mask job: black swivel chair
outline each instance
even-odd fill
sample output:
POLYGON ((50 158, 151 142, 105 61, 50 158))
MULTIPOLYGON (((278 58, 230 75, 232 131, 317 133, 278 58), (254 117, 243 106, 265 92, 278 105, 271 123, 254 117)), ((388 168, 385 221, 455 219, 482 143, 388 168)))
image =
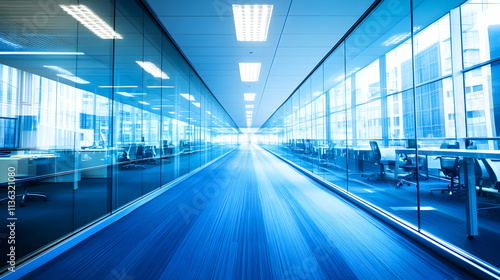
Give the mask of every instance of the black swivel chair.
MULTIPOLYGON (((397 183, 397 188, 400 188, 405 182, 408 186, 412 184, 411 180, 416 179, 417 175, 427 180, 428 178, 422 174, 425 165, 427 165, 426 158, 422 156, 417 157, 412 155, 403 154, 401 160, 406 164, 398 166, 409 174, 405 176, 397 183)), ((416 139, 408 139, 407 141, 406 148, 411 149, 417 149, 418 145, 417 144, 416 139)))
MULTIPOLYGON (((368 181, 371 177, 375 177, 378 182, 379 177, 380 178, 385 178, 386 176, 385 169, 385 165, 383 161, 382 160, 382 155, 379 147, 377 142, 375 141, 370 141, 369 144, 370 144, 371 154, 371 160, 374 164, 379 166, 380 167, 380 171, 376 173, 368 174, 370 175, 366 176, 368 181)), ((365 177, 365 174, 362 174, 362 177, 365 177)))
POLYGON ((169 163, 170 163, 170 157, 172 157, 173 153, 172 145, 169 144, 169 141, 165 140, 163 142, 163 158, 164 162, 169 163))
POLYGON ((306 156, 307 156, 313 152, 312 149, 312 143, 310 139, 305 139, 305 144, 303 155, 306 156))
POLYGON ((325 155, 326 161, 328 165, 332 164, 334 167, 336 163, 335 149, 336 143, 334 143, 330 142, 329 144, 328 142, 328 148, 325 155))
POLYGON ((425 157, 421 156, 415 157, 417 156, 412 156, 404 155, 405 157, 404 161, 407 162, 403 165, 398 166, 409 174, 405 176, 397 183, 397 188, 399 188, 405 184, 405 182, 408 186, 414 183, 410 181, 417 179, 417 175, 418 176, 422 178, 427 179, 427 177, 423 175, 424 167, 425 165, 426 167, 425 157))
MULTIPOLYGON (((479 194, 483 196, 483 192, 488 194, 492 193, 496 194, 500 193, 500 161, 496 160, 486 159, 479 160, 479 171, 476 166, 476 185, 479 186, 479 194)), ((498 197, 496 202, 490 202, 482 201, 479 203, 482 207, 477 208, 478 211, 485 210, 489 210, 500 209, 500 203, 498 203, 498 197)), ((488 197, 490 195, 485 195, 488 197)))
POLYGON ((118 156, 118 162, 121 169, 130 169, 141 168, 145 169, 145 167, 144 166, 140 166, 132 162, 131 158, 130 158, 129 154, 130 146, 129 149, 125 148, 123 150, 118 156))
MULTIPOLYGON (((450 183, 447 188, 443 188, 431 189, 430 194, 434 191, 440 191, 443 193, 447 191, 451 197, 454 193, 463 192, 464 188, 460 183, 460 161, 459 157, 447 157, 441 156, 437 157, 440 161, 440 167, 441 167, 440 171, 444 174, 444 176, 450 179, 450 183), (457 179, 457 182, 454 180, 457 179)), ((440 147, 442 149, 459 149, 459 143, 455 142, 454 144, 443 143, 440 147)))
MULTIPOLYGON (((20 207, 24 207, 25 201, 30 200, 36 197, 38 198, 42 198, 44 202, 48 200, 47 195, 43 192, 28 192, 28 189, 27 189, 30 184, 38 183, 40 181, 38 180, 25 180, 30 178, 27 176, 22 175, 24 176, 15 176, 16 182, 16 187, 18 188, 23 187, 23 193, 15 195, 15 197, 21 197, 21 201, 19 205, 20 207)), ((0 199, 0 204, 4 201, 9 201, 10 197, 7 196, 6 198, 0 199)), ((0 185, 4 186, 8 189, 8 182, 3 182, 5 183, 0 183, 0 185)))
POLYGON ((146 158, 148 163, 153 164, 157 164, 161 163, 156 159, 156 147, 152 146, 147 146, 145 149, 144 154, 144 158, 146 158))

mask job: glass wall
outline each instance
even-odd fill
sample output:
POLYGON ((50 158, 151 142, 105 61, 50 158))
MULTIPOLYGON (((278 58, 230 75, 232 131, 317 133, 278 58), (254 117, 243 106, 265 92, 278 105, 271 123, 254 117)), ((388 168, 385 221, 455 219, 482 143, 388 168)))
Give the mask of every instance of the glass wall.
POLYGON ((500 128, 500 5, 498 0, 445 1, 418 0, 387 0, 381 2, 332 52, 260 129, 259 136, 261 145, 381 209, 424 234, 472 254, 499 268, 500 260, 497 253, 500 249, 500 155, 497 122, 500 128))
MULTIPOLYGON (((104 0, 56 1, 27 1, 8 0, 0 2, 0 152, 1 220, 16 217, 16 263, 50 244, 113 212, 127 204, 222 155, 237 146, 239 130, 234 123, 148 12, 135 0, 111 1, 104 0), (15 200, 13 196, 11 181, 15 181, 15 200)), ((4 268, 7 260, 8 230, 4 225, 0 231, 0 258, 4 268)))

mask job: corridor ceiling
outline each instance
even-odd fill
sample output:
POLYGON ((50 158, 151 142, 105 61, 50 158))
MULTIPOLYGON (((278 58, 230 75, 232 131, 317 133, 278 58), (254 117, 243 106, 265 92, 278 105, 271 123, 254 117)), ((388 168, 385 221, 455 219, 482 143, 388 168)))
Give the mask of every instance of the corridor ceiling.
POLYGON ((289 96, 319 62, 372 4, 374 0, 258 0, 254 1, 240 0, 144 0, 179 47, 208 87, 240 128, 247 128, 246 111, 253 110, 252 128, 259 128, 289 96), (232 9, 232 4, 257 4, 274 5, 266 42, 237 41, 232 9), (241 82, 238 62, 261 62, 262 66, 258 82, 241 82), (256 93, 255 102, 244 102, 243 93, 256 93), (254 109, 246 109, 244 104, 254 104, 254 109))

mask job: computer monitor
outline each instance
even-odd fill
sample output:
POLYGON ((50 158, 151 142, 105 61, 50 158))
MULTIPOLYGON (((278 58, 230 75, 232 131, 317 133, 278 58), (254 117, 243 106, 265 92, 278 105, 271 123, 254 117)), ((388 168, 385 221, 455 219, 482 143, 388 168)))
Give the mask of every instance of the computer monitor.
POLYGON ((12 118, 0 117, 0 149, 4 149, 15 148, 16 146, 16 118, 12 118))
POLYGON ((417 148, 417 146, 416 139, 408 139, 407 142, 407 147, 405 148, 413 149, 417 148))

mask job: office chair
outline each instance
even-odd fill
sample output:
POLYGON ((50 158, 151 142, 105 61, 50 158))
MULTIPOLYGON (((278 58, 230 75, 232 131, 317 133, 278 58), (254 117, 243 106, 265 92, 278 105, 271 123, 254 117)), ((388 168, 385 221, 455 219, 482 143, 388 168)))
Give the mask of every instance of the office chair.
MULTIPOLYGON (((430 194, 434 191, 441 191, 441 193, 448 192, 450 196, 457 192, 463 191, 464 187, 460 183, 460 162, 459 157, 446 157, 440 156, 435 159, 440 159, 440 165, 441 169, 440 170, 444 175, 446 177, 450 179, 450 183, 447 188, 443 188, 431 189, 430 194), (459 179, 455 182, 455 178, 459 179)), ((454 144, 442 143, 440 147, 442 149, 459 149, 459 143, 455 142, 454 144)))
POLYGON ((144 158, 146 158, 148 163, 153 164, 159 164, 159 161, 155 158, 156 156, 156 150, 154 146, 147 146, 145 149, 144 154, 144 158))
POLYGON ((163 160, 167 162, 165 163, 170 163, 172 162, 168 159, 172 156, 173 152, 172 146, 171 146, 167 140, 164 140, 163 143, 163 160))
MULTIPOLYGON (((371 177, 375 177, 378 182, 379 177, 380 178, 385 178, 386 176, 384 164, 382 161, 382 157, 380 149, 377 142, 375 141, 370 141, 369 144, 370 144, 371 154, 371 159, 374 164, 379 166, 381 170, 377 173, 373 173, 367 176, 366 176, 368 181, 371 177)), ((364 177, 364 173, 360 176, 364 177)))
POLYGON ((336 143, 331 143, 331 141, 328 145, 328 148, 325 155, 327 164, 330 164, 330 160, 335 167, 336 162, 335 149, 336 143))
POLYGON ((304 150, 303 154, 306 155, 310 154, 312 152, 311 148, 312 148, 311 144, 311 140, 309 139, 305 139, 304 150))
MULTIPOLYGON (((35 197, 41 198, 44 200, 42 201, 47 201, 48 198, 46 194, 42 192, 28 192, 27 187, 29 182, 24 181, 22 180, 28 178, 28 176, 19 176, 19 175, 15 177, 16 179, 16 183, 17 187, 22 186, 23 186, 24 190, 22 194, 18 194, 14 197, 21 197, 20 207, 24 207, 25 201, 30 200, 35 197)), ((0 199, 0 203, 1 205, 2 201, 10 200, 10 197, 5 197, 7 198, 0 199)), ((6 181, 5 186, 7 186, 8 185, 6 181)), ((4 183, 1 184, 4 185, 4 183)), ((35 181, 38 182, 40 181, 35 181)))
POLYGON ((144 146, 142 144, 137 146, 136 155, 136 159, 139 160, 144 158, 145 156, 144 146))
POLYGON ((121 154, 118 155, 118 163, 122 163, 118 166, 122 169, 138 168, 142 168, 145 169, 145 167, 144 166, 140 166, 134 163, 133 164, 131 158, 130 160, 129 151, 125 148, 124 148, 121 154))
MULTIPOLYGON (((488 190, 487 194, 492 193, 499 193, 500 187, 500 161, 496 160, 486 159, 476 159, 479 163, 479 170, 475 165, 476 179, 476 186, 479 186, 479 194, 482 195, 484 190, 488 190)), ((486 210, 491 211, 489 210, 500 209, 500 204, 491 202, 479 202, 483 205, 486 205, 486 207, 478 207, 476 211, 486 210)))
POLYGON ((409 180, 415 180, 417 176, 427 179, 427 177, 422 174, 423 168, 426 164, 425 159, 426 158, 421 156, 415 157, 416 156, 408 157, 406 154, 405 157, 404 161, 406 161, 407 162, 403 165, 398 166, 409 174, 405 176, 397 183, 396 188, 400 188, 405 182, 408 186, 412 184, 415 184, 409 180))

